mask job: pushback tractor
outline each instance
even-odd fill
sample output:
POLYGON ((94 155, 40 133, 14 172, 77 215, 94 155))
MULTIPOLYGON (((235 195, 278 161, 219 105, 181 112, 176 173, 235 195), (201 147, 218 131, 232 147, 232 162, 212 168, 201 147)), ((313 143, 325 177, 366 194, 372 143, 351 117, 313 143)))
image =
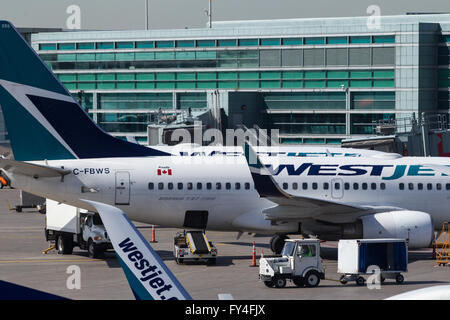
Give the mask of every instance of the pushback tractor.
POLYGON ((284 288, 288 280, 292 281, 297 287, 315 287, 319 285, 321 279, 325 279, 325 275, 320 254, 320 241, 316 239, 290 239, 285 241, 284 247, 281 253, 281 257, 273 258, 260 258, 259 279, 268 287, 284 288))

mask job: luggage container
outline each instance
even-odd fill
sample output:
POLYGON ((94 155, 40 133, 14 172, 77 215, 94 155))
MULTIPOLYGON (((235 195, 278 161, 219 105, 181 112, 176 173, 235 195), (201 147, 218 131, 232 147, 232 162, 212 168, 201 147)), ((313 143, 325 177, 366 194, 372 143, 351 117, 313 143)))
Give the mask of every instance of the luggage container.
POLYGON ((408 252, 406 240, 402 239, 357 239, 355 240, 340 240, 338 246, 338 273, 343 274, 340 279, 341 284, 345 284, 349 281, 355 281, 359 285, 364 285, 365 281, 364 275, 372 275, 374 267, 380 268, 380 280, 382 284, 385 279, 395 279, 398 284, 403 283, 404 279, 402 273, 407 272, 408 258, 408 252))

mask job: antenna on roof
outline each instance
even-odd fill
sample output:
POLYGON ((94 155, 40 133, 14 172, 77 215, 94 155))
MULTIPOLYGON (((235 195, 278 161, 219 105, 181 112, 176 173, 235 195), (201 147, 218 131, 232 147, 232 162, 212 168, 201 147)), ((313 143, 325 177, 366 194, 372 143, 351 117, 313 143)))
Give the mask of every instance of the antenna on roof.
POLYGON ((205 10, 205 12, 208 17, 208 27, 211 28, 212 28, 212 0, 208 0, 209 4, 208 5, 208 10, 205 10))

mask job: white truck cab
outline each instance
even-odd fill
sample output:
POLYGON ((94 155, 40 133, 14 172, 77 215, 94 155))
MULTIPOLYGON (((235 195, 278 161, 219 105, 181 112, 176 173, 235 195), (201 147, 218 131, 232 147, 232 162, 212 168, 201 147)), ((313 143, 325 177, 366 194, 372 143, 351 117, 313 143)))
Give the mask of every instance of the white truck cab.
POLYGON ((45 233, 47 241, 55 241, 55 245, 59 254, 72 254, 74 246, 78 246, 81 249, 87 250, 90 257, 95 258, 100 257, 107 249, 112 249, 112 245, 108 236, 105 228, 98 213, 96 213, 84 210, 48 199, 46 203, 47 210, 46 215, 46 222, 45 233))
POLYGON ((273 258, 264 258, 260 259, 259 276, 267 287, 275 287, 280 288, 285 287, 288 279, 292 281, 297 287, 315 287, 319 285, 320 279, 324 279, 325 276, 322 263, 320 256, 320 241, 316 239, 287 239, 281 253, 281 257, 273 258))

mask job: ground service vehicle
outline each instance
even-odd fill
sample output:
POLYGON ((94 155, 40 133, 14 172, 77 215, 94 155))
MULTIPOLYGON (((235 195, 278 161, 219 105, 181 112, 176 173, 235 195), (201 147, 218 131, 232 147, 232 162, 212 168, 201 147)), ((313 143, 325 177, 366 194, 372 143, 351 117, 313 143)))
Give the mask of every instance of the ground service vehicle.
POLYGON ((315 287, 319 285, 321 279, 325 278, 324 270, 320 256, 320 241, 317 239, 287 239, 280 257, 274 258, 264 258, 260 259, 259 277, 267 287, 274 287, 281 288, 285 287, 288 279, 292 281, 296 286, 301 287, 305 286, 310 287, 315 287))
POLYGON ((404 282, 404 276, 401 274, 408 272, 408 248, 406 240, 402 239, 354 239, 350 240, 340 240, 338 246, 338 273, 343 274, 340 279, 341 284, 345 284, 351 281, 355 281, 360 286, 364 285, 366 281, 363 275, 370 275, 377 271, 380 277, 379 280, 382 283, 386 279, 395 279, 396 283, 400 284, 404 282))
POLYGON ((205 232, 199 231, 181 231, 183 232, 178 232, 174 238, 174 254, 177 264, 181 264, 186 260, 205 260, 209 264, 216 264, 217 250, 213 243, 207 240, 205 232))
POLYGON ((45 233, 47 241, 55 241, 56 248, 59 254, 72 254, 74 246, 79 246, 80 248, 88 251, 90 257, 94 258, 98 257, 108 249, 112 249, 111 243, 99 215, 93 212, 88 211, 47 199, 46 204, 47 209, 46 216, 46 224, 45 233))

